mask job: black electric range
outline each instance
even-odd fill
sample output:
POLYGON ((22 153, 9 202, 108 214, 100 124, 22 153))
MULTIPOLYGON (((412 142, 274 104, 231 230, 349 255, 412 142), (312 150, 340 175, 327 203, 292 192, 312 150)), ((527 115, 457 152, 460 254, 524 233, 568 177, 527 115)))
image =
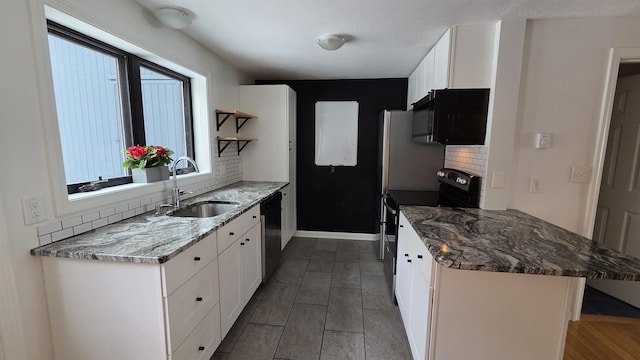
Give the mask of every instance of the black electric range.
POLYGON ((474 175, 454 169, 443 168, 437 172, 439 183, 439 191, 431 191, 388 190, 382 201, 384 208, 380 242, 381 258, 385 264, 385 273, 394 298, 395 286, 395 274, 397 254, 397 237, 400 205, 439 206, 477 208, 479 204, 480 178, 474 175))

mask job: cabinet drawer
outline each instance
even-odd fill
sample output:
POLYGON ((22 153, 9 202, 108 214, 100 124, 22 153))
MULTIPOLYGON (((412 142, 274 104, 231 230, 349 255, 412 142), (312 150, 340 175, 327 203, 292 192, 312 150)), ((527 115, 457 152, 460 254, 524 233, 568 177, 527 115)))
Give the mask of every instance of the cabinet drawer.
POLYGON ((260 221, 260 207, 259 205, 252 208, 229 223, 218 229, 217 233, 218 241, 218 254, 222 253, 225 249, 235 242, 238 238, 248 231, 251 227, 260 221))
POLYGON ((167 297, 190 278, 208 264, 212 260, 217 257, 217 248, 216 233, 214 232, 189 248, 166 263, 162 265, 161 269, 164 280, 163 289, 163 296, 167 297))
POLYGON ((202 319, 202 320, 174 353, 171 358, 173 360, 209 360, 221 341, 220 330, 220 317, 218 304, 202 319))
POLYGON ((219 297, 218 278, 218 264, 216 258, 166 299, 166 303, 169 322, 169 337, 171 341, 171 348, 174 352, 187 336, 207 313, 209 312, 218 301, 219 297))

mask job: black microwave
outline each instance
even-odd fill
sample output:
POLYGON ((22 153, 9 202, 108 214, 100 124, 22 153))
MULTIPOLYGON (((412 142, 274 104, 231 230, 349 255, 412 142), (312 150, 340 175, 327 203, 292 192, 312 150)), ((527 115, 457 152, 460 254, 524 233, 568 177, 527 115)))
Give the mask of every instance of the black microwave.
POLYGON ((431 90, 427 96, 413 104, 413 125, 412 132, 413 142, 422 144, 435 143, 450 145, 484 145, 489 101, 489 88, 480 89, 447 89, 431 90))

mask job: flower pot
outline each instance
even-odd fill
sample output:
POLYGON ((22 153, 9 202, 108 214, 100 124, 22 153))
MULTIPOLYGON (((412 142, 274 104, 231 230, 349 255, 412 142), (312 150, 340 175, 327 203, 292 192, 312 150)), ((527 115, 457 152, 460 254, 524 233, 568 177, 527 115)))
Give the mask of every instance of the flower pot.
POLYGON ((150 183, 169 179, 169 172, 167 166, 160 166, 154 167, 141 169, 137 168, 132 169, 132 175, 134 183, 150 183))

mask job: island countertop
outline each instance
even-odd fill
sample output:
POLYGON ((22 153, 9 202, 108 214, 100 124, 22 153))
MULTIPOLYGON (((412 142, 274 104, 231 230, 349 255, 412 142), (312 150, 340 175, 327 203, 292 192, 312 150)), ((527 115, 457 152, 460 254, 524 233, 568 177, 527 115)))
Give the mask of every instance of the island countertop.
POLYGON ((486 271, 581 277, 592 279, 608 279, 640 281, 640 260, 611 249, 604 248, 596 242, 525 213, 517 210, 492 210, 413 206, 399 206, 402 212, 418 234, 437 263, 449 268, 486 271))
POLYGON ((237 217, 288 184, 281 182, 246 182, 242 181, 186 200, 184 204, 210 200, 236 201, 241 203, 238 207, 222 215, 206 218, 171 217, 164 215, 157 215, 152 211, 76 236, 39 247, 31 250, 32 255, 79 259, 156 264, 164 263, 224 225, 237 217))

